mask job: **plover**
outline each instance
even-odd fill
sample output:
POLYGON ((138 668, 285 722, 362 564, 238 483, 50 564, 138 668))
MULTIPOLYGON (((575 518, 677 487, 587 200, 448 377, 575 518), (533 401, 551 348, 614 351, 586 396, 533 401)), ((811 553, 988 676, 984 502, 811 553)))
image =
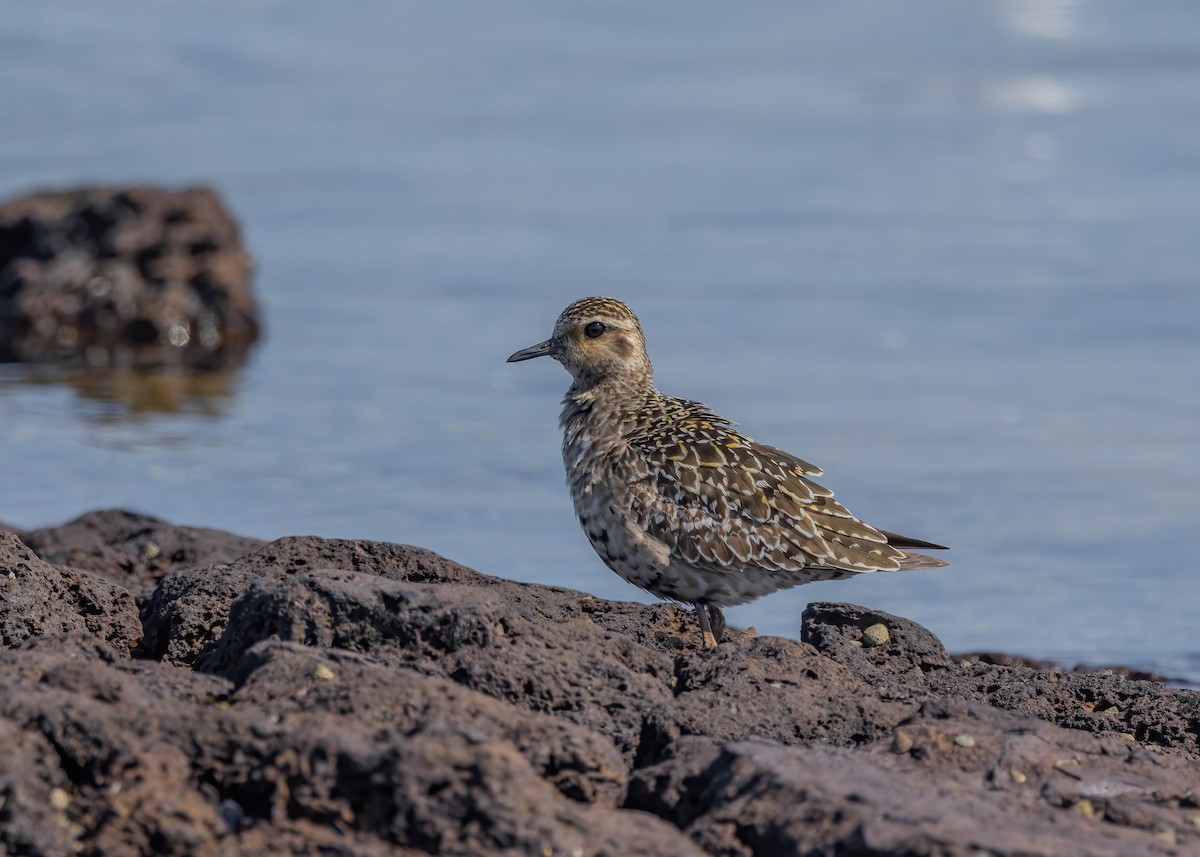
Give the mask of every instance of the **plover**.
POLYGON ((779 449, 751 440, 702 404, 665 395, 655 388, 641 324, 627 305, 610 297, 589 297, 574 302, 561 313, 549 339, 510 355, 508 363, 551 355, 573 376, 561 413, 563 459, 576 514, 589 541, 606 565, 626 580, 662 598, 692 604, 699 620, 705 649, 715 646, 725 627, 721 607, 744 603, 775 591, 814 581, 844 578, 863 573, 941 567, 948 563, 908 549, 945 549, 940 545, 891 533, 861 522, 810 477, 821 475, 821 469, 779 449))

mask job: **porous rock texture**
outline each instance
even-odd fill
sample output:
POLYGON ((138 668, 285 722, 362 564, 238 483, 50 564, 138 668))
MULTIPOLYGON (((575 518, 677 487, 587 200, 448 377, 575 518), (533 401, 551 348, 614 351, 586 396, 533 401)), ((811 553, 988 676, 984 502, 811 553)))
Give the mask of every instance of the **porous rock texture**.
POLYGON ((238 225, 211 188, 201 187, 174 190, 148 186, 114 187, 99 186, 30 194, 0 204, 0 361, 112 367, 176 366, 211 370, 232 368, 243 362, 260 329, 259 312, 250 289, 252 263, 240 240, 238 225))
POLYGON ((814 604, 804 613, 801 642, 732 631, 716 651, 702 652, 692 616, 676 606, 608 602, 569 590, 494 579, 422 549, 386 543, 294 537, 267 543, 110 510, 37 532, 0 535, 0 770, 0 853, 71 854, 827 855, 1183 855, 1200 853, 1200 694, 1159 683, 951 658, 930 632, 900 617, 845 604, 814 604))

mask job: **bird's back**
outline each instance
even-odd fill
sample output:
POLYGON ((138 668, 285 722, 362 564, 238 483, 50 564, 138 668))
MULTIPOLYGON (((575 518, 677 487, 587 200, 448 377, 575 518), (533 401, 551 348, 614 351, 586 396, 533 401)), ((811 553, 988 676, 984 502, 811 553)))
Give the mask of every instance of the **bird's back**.
POLYGON ((810 573, 810 579, 845 576, 853 573, 946 565, 933 558, 908 554, 889 543, 889 535, 857 519, 825 488, 808 478, 820 475, 821 469, 777 448, 751 440, 734 429, 731 422, 698 403, 654 393, 640 409, 624 439, 637 464, 626 468, 637 480, 630 487, 630 514, 649 534, 667 544, 673 558, 697 568, 734 574, 751 567, 788 575, 810 573))

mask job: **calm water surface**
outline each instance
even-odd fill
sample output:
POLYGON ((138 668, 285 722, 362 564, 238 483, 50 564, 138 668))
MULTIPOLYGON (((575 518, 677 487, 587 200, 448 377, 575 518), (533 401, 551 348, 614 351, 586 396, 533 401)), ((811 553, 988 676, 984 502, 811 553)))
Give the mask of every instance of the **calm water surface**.
POLYGON ((508 353, 545 337, 568 301, 596 292, 625 298, 641 314, 661 388, 709 403, 758 437, 822 465, 839 497, 868 521, 953 545, 953 569, 807 586, 731 611, 731 621, 794 636, 808 600, 852 600, 919 620, 956 650, 991 648, 1074 661, 1133 663, 1200 680, 1195 536, 1200 520, 1200 3, 1079 0, 825 4, 503 4, 209 2, 204 4, 49 2, 7 4, 0 16, 0 194, 87 181, 213 182, 226 197, 256 255, 269 335, 243 373, 179 395, 132 384, 67 383, 0 366, 0 519, 25 527, 60 522, 93 507, 122 506, 262 537, 301 533, 415 542, 492 573, 630 599, 640 594, 601 566, 576 526, 561 475, 556 417, 568 376, 552 361, 505 366, 508 353))

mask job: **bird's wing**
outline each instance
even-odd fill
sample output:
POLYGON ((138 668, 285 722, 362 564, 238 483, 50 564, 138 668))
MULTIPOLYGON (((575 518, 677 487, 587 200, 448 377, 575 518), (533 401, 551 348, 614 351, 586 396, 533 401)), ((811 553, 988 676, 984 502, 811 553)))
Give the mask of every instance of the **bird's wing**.
POLYGON ((861 572, 900 569, 906 554, 889 545, 886 534, 860 521, 832 497, 832 492, 807 478, 821 473, 820 469, 774 447, 752 441, 732 429, 729 422, 697 406, 695 412, 677 417, 669 427, 660 423, 625 438, 646 467, 631 487, 634 518, 652 535, 667 544, 672 556, 697 568, 732 572, 748 566, 787 572, 815 566, 861 572))

